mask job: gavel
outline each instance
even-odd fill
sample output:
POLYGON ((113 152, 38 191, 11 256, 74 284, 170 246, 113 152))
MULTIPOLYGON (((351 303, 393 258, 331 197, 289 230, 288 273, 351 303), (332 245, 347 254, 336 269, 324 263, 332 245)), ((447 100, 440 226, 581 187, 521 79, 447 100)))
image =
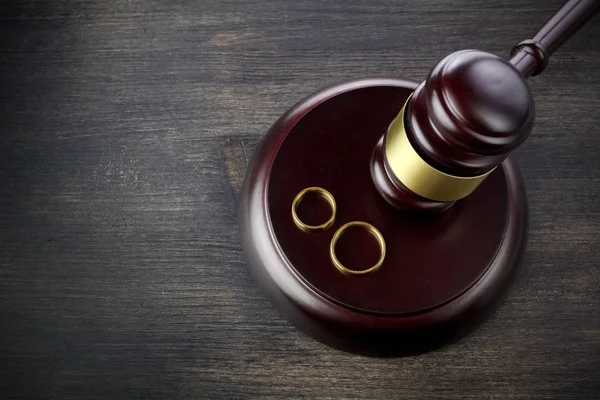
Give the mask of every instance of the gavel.
POLYGON ((525 80, 546 69, 549 57, 600 8, 600 0, 569 0, 533 38, 520 42, 512 49, 509 60, 478 50, 463 50, 450 54, 438 63, 423 82, 400 78, 389 79, 377 78, 355 80, 321 90, 297 103, 274 123, 256 149, 248 168, 240 197, 240 226, 248 266, 256 281, 282 315, 307 335, 338 349, 364 354, 403 355, 433 350, 454 341, 476 328, 498 305, 517 272, 527 243, 527 208, 525 186, 512 152, 530 135, 535 119, 534 100, 525 80))
POLYGON ((508 61, 490 53, 474 50, 463 50, 448 55, 433 68, 426 80, 418 86, 377 146, 372 159, 372 175, 377 188, 386 200, 398 208, 435 211, 445 210, 455 201, 467 196, 516 148, 527 138, 533 127, 535 116, 534 101, 526 81, 528 77, 538 75, 546 68, 550 56, 580 27, 593 15, 600 3, 594 0, 574 0, 569 2, 531 39, 522 41, 513 48, 508 61))

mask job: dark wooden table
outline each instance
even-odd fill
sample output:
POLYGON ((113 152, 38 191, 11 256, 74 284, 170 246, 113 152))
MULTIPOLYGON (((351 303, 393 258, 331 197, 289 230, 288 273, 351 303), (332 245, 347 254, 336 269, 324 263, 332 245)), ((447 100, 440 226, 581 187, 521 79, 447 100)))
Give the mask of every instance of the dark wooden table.
POLYGON ((522 271, 500 311, 478 330, 455 345, 413 358, 372 359, 339 352, 305 337, 280 317, 255 286, 245 266, 236 220, 236 198, 247 159, 270 124, 290 105, 321 87, 362 76, 402 76, 423 79, 430 68, 446 54, 464 48, 477 48, 505 56, 512 45, 529 36, 559 8, 563 0, 436 0, 406 1, 376 0, 194 1, 190 0, 70 1, 10 1, 0 4, 0 399, 100 399, 287 398, 600 399, 600 54, 600 16, 591 22, 554 56, 546 73, 529 81, 537 103, 537 123, 531 138, 517 153, 530 197, 530 244, 522 271))

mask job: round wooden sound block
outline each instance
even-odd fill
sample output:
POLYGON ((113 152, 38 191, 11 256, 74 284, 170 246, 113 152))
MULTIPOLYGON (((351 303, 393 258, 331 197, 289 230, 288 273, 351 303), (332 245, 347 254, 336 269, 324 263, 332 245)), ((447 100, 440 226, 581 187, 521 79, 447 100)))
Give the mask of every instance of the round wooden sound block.
MULTIPOLYGON (((509 157, 470 195, 438 215, 398 210, 386 202, 373 183, 370 160, 382 136, 417 85, 416 81, 397 79, 364 79, 343 84, 319 92, 298 103, 273 125, 257 149, 249 166, 241 197, 240 220, 244 246, 250 269, 259 285, 283 315, 303 332, 331 346, 353 352, 384 355, 412 354, 436 348, 460 337, 478 325, 502 296, 516 270, 526 243, 527 214, 525 194, 521 176, 513 159, 509 157), (362 221, 374 226, 382 234, 386 247, 385 260, 377 271, 359 275, 342 273, 333 263, 330 252, 331 239, 340 227, 352 221, 362 221), (311 231, 299 228, 292 218, 292 204, 299 192, 308 187, 322 187, 334 197, 337 208, 333 224, 325 229, 311 231)), ((339 261, 350 269, 363 270, 373 265, 381 254, 381 246, 370 232, 359 227, 340 237, 335 249, 339 261)), ((298 217, 312 225, 326 221, 331 213, 330 205, 317 196, 307 196, 298 208, 298 217)))

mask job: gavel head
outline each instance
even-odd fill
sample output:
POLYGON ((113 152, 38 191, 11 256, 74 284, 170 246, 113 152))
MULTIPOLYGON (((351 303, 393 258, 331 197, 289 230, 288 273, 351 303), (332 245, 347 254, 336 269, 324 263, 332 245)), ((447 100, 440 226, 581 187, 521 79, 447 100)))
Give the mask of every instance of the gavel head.
POLYGON ((425 80, 415 90, 378 144, 373 154, 371 170, 375 185, 387 201, 399 208, 439 211, 448 208, 455 201, 467 196, 507 157, 509 153, 525 140, 532 128, 534 120, 534 103, 529 89, 523 77, 510 63, 492 54, 474 50, 463 50, 449 55, 436 65, 425 80))

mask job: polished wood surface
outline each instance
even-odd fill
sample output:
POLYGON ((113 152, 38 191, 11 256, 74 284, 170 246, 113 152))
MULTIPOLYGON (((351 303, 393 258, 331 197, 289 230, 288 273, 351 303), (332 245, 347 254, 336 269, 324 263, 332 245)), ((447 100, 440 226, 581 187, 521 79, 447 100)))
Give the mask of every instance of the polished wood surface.
POLYGON ((422 81, 431 67, 452 51, 473 47, 505 57, 508 49, 550 18, 563 2, 558 0, 300 1, 39 1, 15 0, 0 3, 0 397, 8 399, 370 398, 477 399, 597 399, 600 388, 600 272, 600 212, 597 199, 600 188, 600 74, 600 24, 594 19, 555 53, 543 75, 528 80, 536 103, 536 123, 526 143, 515 153, 527 187, 530 215, 529 245, 520 275, 496 314, 468 337, 437 352, 401 359, 364 358, 337 351, 306 337, 283 319, 260 292, 247 271, 238 233, 236 197, 247 158, 273 122, 295 102, 325 86, 360 76, 405 76, 422 81))

